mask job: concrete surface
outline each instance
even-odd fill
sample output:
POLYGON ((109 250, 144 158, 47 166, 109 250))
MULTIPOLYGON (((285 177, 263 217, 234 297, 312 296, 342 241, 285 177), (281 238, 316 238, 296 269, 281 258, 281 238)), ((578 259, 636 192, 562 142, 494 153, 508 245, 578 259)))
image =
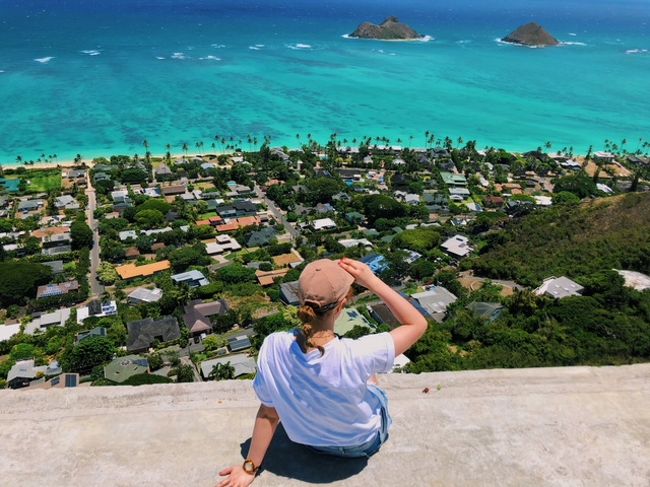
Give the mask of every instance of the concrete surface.
MULTIPOLYGON (((381 377, 381 384, 389 393, 394 424, 388 443, 370 461, 344 460, 316 456, 278 435, 267 457, 266 468, 253 485, 268 486, 290 486, 328 483, 347 486, 650 486, 650 364, 610 368, 578 368, 499 370, 381 377)), ((257 403, 248 382, 233 381, 220 383, 88 388, 64 390, 0 391, 0 486, 213 486, 219 468, 242 462, 242 449, 247 447, 257 403)))

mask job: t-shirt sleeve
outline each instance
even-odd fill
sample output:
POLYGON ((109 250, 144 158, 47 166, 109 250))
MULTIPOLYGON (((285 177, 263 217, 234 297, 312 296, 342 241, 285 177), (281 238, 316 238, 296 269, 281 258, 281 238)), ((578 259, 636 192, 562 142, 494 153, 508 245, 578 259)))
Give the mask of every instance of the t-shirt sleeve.
POLYGON ((270 391, 270 387, 266 379, 265 375, 268 374, 267 353, 269 345, 269 337, 266 338, 261 348, 258 356, 257 371, 256 376, 253 382, 253 388, 255 392, 262 404, 269 407, 273 407, 273 400, 270 391))
POLYGON ((395 348, 393 339, 389 332, 379 333, 380 334, 367 335, 355 340, 352 348, 355 359, 364 375, 369 377, 377 373, 388 373, 392 369, 395 358, 395 348))

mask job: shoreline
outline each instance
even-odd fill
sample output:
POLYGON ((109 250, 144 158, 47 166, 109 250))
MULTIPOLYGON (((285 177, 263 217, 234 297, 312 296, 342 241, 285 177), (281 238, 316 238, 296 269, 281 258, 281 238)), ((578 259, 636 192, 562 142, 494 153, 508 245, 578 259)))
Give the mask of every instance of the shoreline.
MULTIPOLYGON (((95 164, 94 159, 81 159, 79 163, 72 160, 67 160, 35 163, 28 165, 24 163, 12 163, 0 164, 1 169, 10 169, 15 170, 19 168, 24 168, 27 170, 40 170, 62 168, 68 168, 82 166, 93 167, 95 164)), ((208 155, 213 155, 217 156, 229 154, 233 154, 234 152, 212 151, 201 154, 197 153, 182 154, 170 154, 171 159, 176 159, 184 157, 204 157, 208 155)), ((150 154, 152 159, 164 159, 166 154, 159 155, 155 154, 150 154)), ((109 160, 111 156, 98 156, 95 158, 103 157, 109 160)))
MULTIPOLYGON (((15 170, 19 168, 23 168, 28 171, 33 170, 44 170, 60 168, 71 168, 85 165, 86 167, 91 168, 95 165, 94 159, 83 159, 77 163, 73 160, 68 160, 48 162, 44 162, 27 165, 23 163, 0 164, 1 168, 6 170, 10 169, 15 170)), ((190 153, 186 154, 180 153, 174 154, 170 154, 171 159, 189 158, 210 156, 233 155, 235 151, 211 151, 203 153, 190 153)), ((584 160, 585 154, 574 153, 569 159, 578 161, 584 160)), ((159 159, 164 160, 167 154, 151 154, 151 159, 159 159)), ((503 149, 512 154, 517 155, 521 155, 528 151, 519 151, 503 149)), ((287 147, 288 152, 302 150, 302 147, 287 147)), ((403 149, 423 150, 426 148, 418 147, 410 148, 404 146, 403 149)), ((103 157, 108 159, 112 156, 99 156, 96 158, 103 157)), ((433 148, 428 148, 425 150, 433 150, 433 148)), ((252 151, 242 151, 242 153, 250 152, 252 151)))

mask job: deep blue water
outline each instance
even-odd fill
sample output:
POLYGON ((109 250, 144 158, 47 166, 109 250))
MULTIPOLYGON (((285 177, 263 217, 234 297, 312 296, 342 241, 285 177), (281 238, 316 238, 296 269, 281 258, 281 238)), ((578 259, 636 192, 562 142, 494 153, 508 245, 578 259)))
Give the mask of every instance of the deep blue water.
POLYGON ((582 152, 591 144, 599 148, 604 139, 627 139, 633 149, 639 138, 650 138, 650 0, 558 1, 439 1, 405 0, 397 3, 383 0, 342 1, 92 0, 0 0, 0 163, 56 153, 61 161, 80 152, 84 157, 116 153, 143 153, 142 140, 148 139, 153 153, 163 153, 168 143, 179 153, 184 142, 192 146, 199 140, 208 148, 215 134, 239 138, 271 136, 274 143, 296 145, 310 133, 324 140, 334 130, 343 138, 386 136, 422 145, 424 132, 478 140, 479 146, 492 145, 518 150, 533 148, 551 140, 555 149, 571 146, 582 152), (388 15, 396 15, 420 32, 435 37, 431 42, 393 43, 342 39, 364 20, 380 21, 388 15), (541 23, 560 40, 571 44, 551 49, 529 49, 499 44, 496 40, 531 19, 541 23))

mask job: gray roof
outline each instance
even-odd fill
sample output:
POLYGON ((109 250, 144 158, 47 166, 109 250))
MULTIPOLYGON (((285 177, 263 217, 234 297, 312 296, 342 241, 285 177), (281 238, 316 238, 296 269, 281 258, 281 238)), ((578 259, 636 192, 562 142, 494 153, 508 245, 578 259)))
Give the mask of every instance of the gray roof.
POLYGON ((241 335, 228 340, 228 346, 232 352, 238 352, 250 348, 252 345, 249 337, 245 335, 241 335))
POLYGON ((190 285, 195 284, 202 286, 209 284, 208 280, 200 271, 196 270, 193 270, 171 276, 172 280, 177 283, 181 283, 188 282, 190 285))
POLYGON ((223 315, 227 313, 229 308, 225 300, 220 300, 208 302, 204 302, 197 300, 185 305, 183 319, 186 327, 195 333, 210 330, 212 326, 210 318, 212 316, 223 315))
POLYGON ((33 200, 24 200, 19 202, 18 205, 17 209, 20 210, 26 210, 30 211, 38 208, 44 205, 44 200, 40 199, 37 199, 33 200))
POLYGON ((256 364, 254 359, 246 354, 233 354, 235 355, 230 355, 205 361, 200 364, 201 373, 204 378, 207 378, 215 365, 219 363, 224 364, 229 363, 234 367, 235 371, 234 376, 237 377, 247 374, 254 374, 256 371, 256 364))
POLYGON ((164 343, 180 338, 180 331, 178 323, 175 317, 169 316, 164 316, 157 320, 151 318, 130 322, 127 325, 128 332, 127 345, 127 350, 132 351, 143 350, 148 348, 157 340, 164 343))
POLYGON ((413 294, 411 297, 416 300, 423 309, 427 312, 437 321, 442 321, 446 312, 448 306, 457 300, 456 296, 454 295, 445 288, 440 286, 434 286, 424 292, 413 294))
POLYGON ((77 338, 77 342, 81 342, 85 339, 95 337, 105 337, 107 334, 107 329, 104 327, 96 327, 96 328, 78 333, 77 338))
POLYGON ((104 377, 109 380, 119 383, 123 382, 131 376, 149 372, 149 368, 147 359, 138 355, 129 355, 127 356, 115 358, 114 360, 104 367, 104 377))
POLYGON ((11 368, 8 373, 7 378, 7 382, 11 382, 13 380, 18 378, 25 379, 34 379, 39 372, 45 373, 47 370, 47 366, 34 366, 34 360, 30 359, 16 362, 11 368))
POLYGON ((503 305, 498 303, 480 302, 471 302, 467 307, 473 314, 476 318, 485 319, 492 321, 497 319, 501 314, 503 310, 503 305))
POLYGON ((261 229, 253 232, 252 232, 247 242, 246 243, 248 247, 255 247, 268 244, 277 234, 277 232, 274 227, 265 227, 261 229))
POLYGON ((140 287, 135 289, 128 295, 128 299, 131 301, 150 303, 158 302, 163 296, 162 290, 157 288, 151 289, 140 287))
POLYGON ((580 294, 584 288, 575 282, 564 276, 557 278, 553 277, 545 279, 542 285, 534 291, 538 295, 545 295, 560 299, 572 296, 576 296, 580 294))
POLYGON ((290 305, 295 305, 299 304, 300 300, 298 294, 298 281, 291 281, 293 282, 280 283, 280 291, 283 301, 290 305))

